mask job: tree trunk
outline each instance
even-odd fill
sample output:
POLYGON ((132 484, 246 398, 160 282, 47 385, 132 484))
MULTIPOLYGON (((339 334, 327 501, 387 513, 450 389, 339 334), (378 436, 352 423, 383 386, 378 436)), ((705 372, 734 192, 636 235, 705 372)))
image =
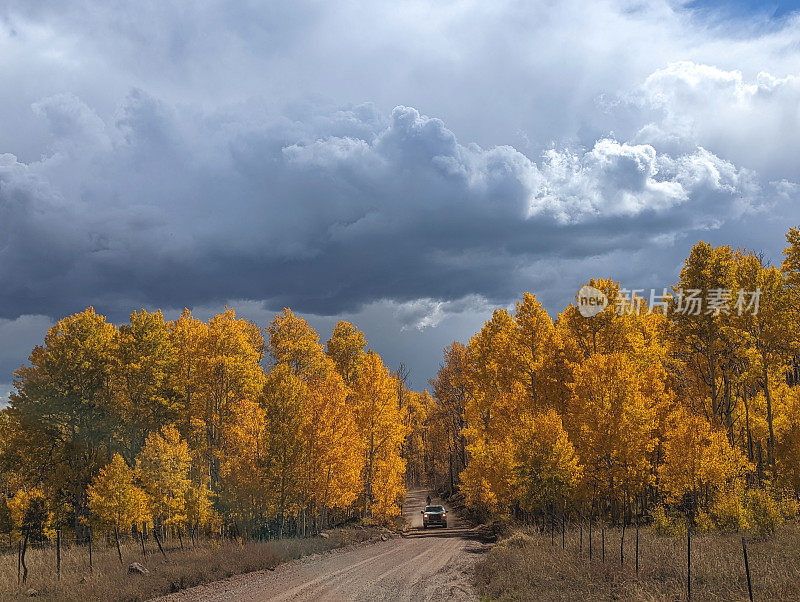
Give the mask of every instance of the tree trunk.
POLYGON ((766 354, 762 354, 763 383, 767 405, 768 436, 767 451, 767 459, 772 471, 773 479, 777 479, 777 470, 774 452, 774 437, 773 418, 771 394, 769 383, 768 373, 766 361, 766 354))

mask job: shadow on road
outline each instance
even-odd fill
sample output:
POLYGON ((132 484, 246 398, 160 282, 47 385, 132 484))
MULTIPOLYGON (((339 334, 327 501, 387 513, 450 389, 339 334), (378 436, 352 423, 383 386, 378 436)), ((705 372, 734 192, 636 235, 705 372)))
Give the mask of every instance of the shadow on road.
POLYGON ((495 538, 493 534, 483 527, 457 527, 453 528, 431 528, 427 529, 417 528, 413 528, 407 531, 403 532, 402 537, 409 539, 434 538, 458 538, 486 543, 492 542, 495 538))

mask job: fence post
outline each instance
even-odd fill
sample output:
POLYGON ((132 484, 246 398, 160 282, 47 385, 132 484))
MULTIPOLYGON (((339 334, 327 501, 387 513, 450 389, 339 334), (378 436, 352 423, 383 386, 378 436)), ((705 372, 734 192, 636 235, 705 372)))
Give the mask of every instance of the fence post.
POLYGON ((162 555, 163 555, 164 559, 167 559, 167 557, 161 543, 160 539, 158 535, 157 529, 153 528, 152 532, 155 540, 162 555))
POLYGON ((687 600, 691 600, 691 521, 687 519, 687 600))
POLYGON ((21 578, 21 569, 22 547, 22 540, 18 540, 18 552, 17 575, 17 579, 18 583, 20 582, 21 578))
POLYGON ((56 535, 57 535, 56 544, 57 576, 58 580, 61 580, 61 546, 62 530, 57 528, 56 535))
POLYGON ((582 556, 583 535, 582 522, 579 527, 580 536, 579 537, 579 555, 582 556))
POLYGON ((620 548, 620 566, 624 566, 624 547, 625 525, 625 519, 623 514, 623 521, 621 537, 620 548))
POLYGON ((589 522, 588 545, 588 551, 589 559, 591 562, 592 558, 592 518, 590 515, 589 522))
POLYGON ((120 564, 123 565, 123 560, 121 552, 119 535, 119 531, 117 526, 115 525, 114 529, 115 537, 116 547, 118 554, 120 564))
POLYGON ((601 530, 602 553, 602 561, 604 564, 605 560, 605 530, 604 525, 601 530))
POLYGON ((93 553, 92 530, 91 525, 88 530, 88 541, 89 561, 89 565, 90 573, 93 573, 93 553))
POLYGON ((25 558, 29 536, 29 532, 26 528, 25 535, 22 546, 21 555, 22 577, 22 584, 26 583, 27 578, 28 574, 28 569, 25 560, 25 558))
POLYGON ((637 520, 635 538, 635 565, 636 573, 638 576, 639 570, 639 532, 638 517, 637 520))
POLYGON ((748 558, 747 550, 744 536, 741 539, 744 558, 745 569, 746 573, 748 589, 749 598, 750 602, 753 602, 753 596, 750 572, 748 558))

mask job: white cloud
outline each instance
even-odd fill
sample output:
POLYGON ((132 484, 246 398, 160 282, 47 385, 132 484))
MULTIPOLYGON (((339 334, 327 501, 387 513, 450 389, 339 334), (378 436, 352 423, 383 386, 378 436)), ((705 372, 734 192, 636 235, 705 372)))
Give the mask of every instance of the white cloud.
POLYGON ((495 306, 479 295, 469 295, 463 298, 455 300, 437 300, 429 298, 422 298, 399 303, 389 300, 385 301, 393 311, 395 317, 402 324, 401 331, 410 328, 414 328, 420 331, 437 326, 449 317, 467 312, 489 314, 495 306))
POLYGON ((763 71, 748 79, 738 70, 726 70, 710 65, 681 60, 658 70, 646 79, 634 98, 645 110, 645 118, 652 120, 641 126, 633 139, 667 149, 702 146, 742 166, 756 170, 768 178, 784 177, 798 179, 800 172, 796 158, 800 151, 800 78, 793 74, 778 76, 763 71))

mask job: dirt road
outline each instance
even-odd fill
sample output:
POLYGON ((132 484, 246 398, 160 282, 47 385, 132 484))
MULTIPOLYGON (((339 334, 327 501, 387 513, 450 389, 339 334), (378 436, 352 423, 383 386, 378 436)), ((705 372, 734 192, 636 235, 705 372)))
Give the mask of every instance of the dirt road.
POLYGON ((404 514, 412 529, 402 537, 393 537, 388 540, 312 556, 278 566, 274 571, 260 571, 197 587, 163 598, 171 602, 202 601, 310 601, 321 602, 395 600, 475 600, 469 584, 469 574, 472 565, 487 547, 479 541, 478 532, 462 524, 454 514, 448 515, 448 528, 431 528, 423 530, 421 512, 425 504, 426 491, 411 491, 407 497, 404 514))

